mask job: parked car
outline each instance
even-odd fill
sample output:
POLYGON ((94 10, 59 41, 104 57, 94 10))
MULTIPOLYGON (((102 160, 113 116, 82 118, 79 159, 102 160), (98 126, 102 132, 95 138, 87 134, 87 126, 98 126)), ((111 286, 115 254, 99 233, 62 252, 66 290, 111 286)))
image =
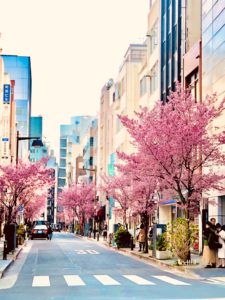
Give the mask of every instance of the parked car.
POLYGON ((46 225, 35 225, 31 232, 31 240, 35 239, 36 238, 44 238, 48 239, 48 229, 46 225))

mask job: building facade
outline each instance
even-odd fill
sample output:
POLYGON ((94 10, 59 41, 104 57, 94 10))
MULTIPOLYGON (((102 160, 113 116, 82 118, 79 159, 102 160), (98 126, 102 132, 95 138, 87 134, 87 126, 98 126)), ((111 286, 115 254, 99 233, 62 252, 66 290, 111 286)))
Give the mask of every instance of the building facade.
POLYGON ((76 116, 71 118, 71 123, 67 125, 60 125, 60 159, 59 163, 58 182, 58 188, 60 192, 64 186, 67 186, 75 181, 76 157, 82 153, 74 153, 74 150, 80 150, 81 141, 86 132, 94 118, 90 116, 76 116))
MULTIPOLYGON (((30 136, 33 137, 37 137, 41 140, 43 139, 42 130, 43 125, 42 122, 43 120, 42 116, 32 116, 31 119, 30 132, 30 136)), ((30 156, 29 158, 31 162, 36 162, 42 159, 43 158, 48 156, 48 150, 45 144, 41 147, 33 147, 32 144, 32 139, 30 142, 30 156)))
MULTIPOLYGON (((32 82, 31 73, 31 64, 30 57, 25 56, 9 55, 1 55, 4 65, 4 71, 9 75, 10 79, 15 81, 14 92, 14 99, 16 107, 16 130, 19 131, 19 135, 25 137, 30 136, 30 128, 31 106, 31 86, 32 82)), ((19 150, 19 158, 27 159, 29 154, 29 141, 20 141, 19 150)))
MULTIPOLYGON (((216 92, 219 99, 222 99, 225 95, 225 24, 225 1, 221 0, 214 1, 210 0, 203 0, 202 3, 202 94, 204 99, 207 94, 211 95, 212 93, 216 92)), ((222 224, 225 224, 225 194, 221 192, 222 193, 212 193, 212 200, 216 201, 214 206, 207 203, 203 203, 208 213, 208 218, 215 217, 217 221, 222 224)), ((223 115, 218 122, 218 126, 223 130, 225 129, 225 115, 223 115)), ((225 172, 224 166, 220 171, 225 172)))

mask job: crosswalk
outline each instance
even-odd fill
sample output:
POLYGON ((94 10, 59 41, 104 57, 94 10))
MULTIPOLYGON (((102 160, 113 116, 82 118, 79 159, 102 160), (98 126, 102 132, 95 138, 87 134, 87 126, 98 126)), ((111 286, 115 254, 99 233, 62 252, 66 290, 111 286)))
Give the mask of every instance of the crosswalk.
MULTIPOLYGON (((150 280, 137 275, 129 275, 125 274, 123 275, 119 275, 116 279, 111 276, 107 275, 89 275, 92 279, 91 282, 98 283, 105 286, 118 286, 130 283, 140 286, 154 286, 159 284, 163 282, 169 285, 185 286, 189 286, 191 284, 184 281, 181 281, 172 277, 163 275, 164 276, 151 276, 150 280)), ((78 275, 63 275, 64 281, 66 285, 70 287, 75 286, 85 286, 90 284, 90 280, 85 282, 85 279, 78 275)), ((51 287, 51 280, 50 276, 33 276, 32 287, 51 287)))

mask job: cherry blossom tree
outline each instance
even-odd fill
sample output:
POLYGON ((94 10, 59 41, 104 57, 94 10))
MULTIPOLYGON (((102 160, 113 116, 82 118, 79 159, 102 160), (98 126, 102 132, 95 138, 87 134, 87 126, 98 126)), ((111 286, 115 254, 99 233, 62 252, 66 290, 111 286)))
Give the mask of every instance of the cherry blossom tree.
POLYGON ((108 197, 112 197, 115 201, 116 200, 120 207, 116 207, 115 211, 117 215, 121 215, 123 224, 126 228, 127 226, 127 217, 132 214, 131 212, 132 190, 132 179, 127 176, 121 173, 114 176, 107 176, 105 175, 101 177, 102 181, 100 187, 99 185, 99 190, 106 193, 108 197))
POLYGON ((208 97, 201 103, 197 103, 188 89, 183 90, 178 83, 176 92, 172 92, 166 104, 158 101, 153 109, 143 108, 136 115, 135 119, 131 119, 127 116, 120 116, 121 123, 126 127, 132 138, 132 143, 136 148, 137 156, 145 156, 148 161, 148 175, 157 178, 158 186, 159 190, 168 190, 173 192, 178 198, 177 202, 183 209, 186 218, 189 222, 190 211, 198 207, 202 197, 202 193, 206 194, 212 190, 224 190, 223 180, 225 179, 225 174, 220 171, 220 166, 224 166, 225 158, 222 146, 225 144, 225 132, 223 127, 222 131, 216 124, 224 112, 225 106, 225 99, 219 101, 215 95, 208 97))
POLYGON ((11 223, 16 217, 18 212, 18 208, 22 205, 25 209, 29 202, 31 202, 33 195, 38 193, 38 191, 43 191, 38 194, 42 194, 43 194, 55 183, 51 175, 52 171, 46 168, 43 161, 33 164, 20 161, 16 166, 11 164, 4 166, 0 166, 0 203, 4 206, 5 210, 5 216, 7 224, 11 223))
POLYGON ((124 162, 116 165, 117 169, 125 174, 127 178, 129 177, 132 184, 132 192, 130 196, 132 200, 129 203, 129 207, 133 215, 141 215, 141 221, 144 226, 145 230, 145 253, 149 252, 148 251, 148 243, 149 221, 150 217, 154 214, 158 204, 157 189, 158 185, 158 181, 157 177, 153 177, 149 169, 148 161, 145 155, 137 154, 126 155, 125 153, 119 153, 118 151, 117 155, 119 159, 120 159, 124 162))
POLYGON ((81 184, 73 184, 73 185, 69 187, 64 189, 60 195, 59 199, 59 203, 63 208, 66 215, 66 216, 70 216, 71 215, 76 217, 77 218, 80 225, 81 233, 82 235, 84 232, 84 221, 94 215, 95 207, 95 194, 96 196, 95 185, 92 183, 85 183, 81 184))

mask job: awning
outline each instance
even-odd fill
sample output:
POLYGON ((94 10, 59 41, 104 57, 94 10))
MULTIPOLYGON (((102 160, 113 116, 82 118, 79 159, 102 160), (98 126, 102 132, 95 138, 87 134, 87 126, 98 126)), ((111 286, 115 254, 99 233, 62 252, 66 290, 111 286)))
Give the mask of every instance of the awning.
POLYGON ((170 200, 163 200, 159 202, 159 205, 163 206, 168 205, 175 205, 176 204, 176 200, 172 199, 168 199, 170 200))

